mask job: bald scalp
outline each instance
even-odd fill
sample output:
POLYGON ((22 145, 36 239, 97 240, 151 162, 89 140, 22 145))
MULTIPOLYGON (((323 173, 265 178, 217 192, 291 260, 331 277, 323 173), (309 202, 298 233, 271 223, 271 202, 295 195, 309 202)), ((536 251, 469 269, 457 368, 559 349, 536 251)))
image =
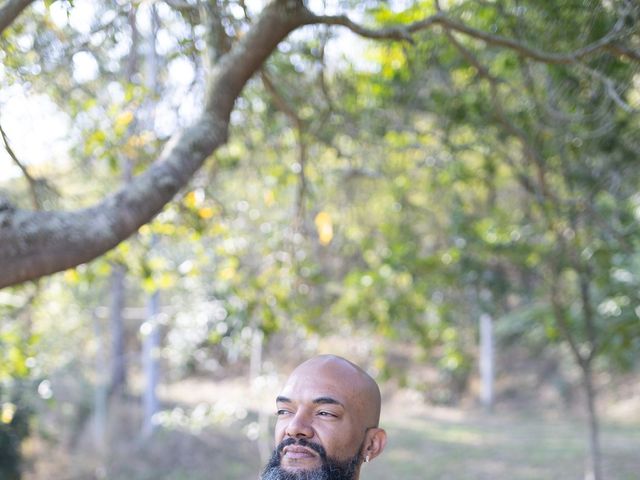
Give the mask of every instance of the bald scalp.
POLYGON ((379 387, 375 380, 358 365, 342 357, 335 355, 318 355, 300 364, 289 377, 289 382, 295 378, 320 375, 330 378, 336 387, 341 389, 349 398, 353 405, 360 412, 361 420, 366 428, 378 427, 379 423, 381 407, 381 395, 379 387))

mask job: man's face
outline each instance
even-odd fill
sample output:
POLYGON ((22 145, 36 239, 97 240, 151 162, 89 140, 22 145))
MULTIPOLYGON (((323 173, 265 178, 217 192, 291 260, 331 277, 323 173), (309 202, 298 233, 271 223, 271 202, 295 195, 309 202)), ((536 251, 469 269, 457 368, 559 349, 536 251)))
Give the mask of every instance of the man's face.
POLYGON ((276 450, 272 459, 273 472, 277 472, 280 476, 265 476, 269 470, 268 466, 262 479, 275 480, 354 480, 361 461, 361 451, 366 434, 367 426, 363 417, 364 401, 358 386, 358 379, 347 370, 332 364, 312 364, 305 364, 294 371, 277 400, 277 421, 275 430, 276 450), (340 471, 343 476, 339 476, 335 471, 340 471))

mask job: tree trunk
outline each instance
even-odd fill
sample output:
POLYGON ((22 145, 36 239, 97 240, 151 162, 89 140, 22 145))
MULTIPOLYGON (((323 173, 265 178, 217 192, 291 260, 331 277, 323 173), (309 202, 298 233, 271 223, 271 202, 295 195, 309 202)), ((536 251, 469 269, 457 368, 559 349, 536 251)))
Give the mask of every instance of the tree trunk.
POLYGON ((586 397, 588 413, 589 439, 589 455, 586 475, 584 480, 603 480, 602 469, 602 461, 600 445, 599 421, 596 406, 596 393, 593 382, 593 374, 590 364, 586 364, 583 369, 583 385, 586 397))
MULTIPOLYGON (((125 392, 127 381, 127 373, 125 332, 123 314, 126 301, 125 294, 125 287, 127 270, 124 265, 117 263, 112 263, 111 286, 110 325, 112 342, 111 347, 111 375, 109 387, 109 394, 121 394, 125 392)), ((134 75, 138 72, 138 56, 137 52, 139 40, 139 35, 137 27, 137 6, 132 6, 128 18, 130 27, 132 32, 126 73, 128 82, 132 83, 134 75)), ((133 179, 131 162, 126 156, 122 155, 120 161, 123 182, 125 186, 133 179)))
POLYGON ((143 346, 142 359, 144 375, 146 380, 143 398, 143 409, 144 415, 143 419, 142 434, 143 439, 149 438, 153 434, 155 427, 153 418, 159 409, 159 404, 157 396, 157 386, 159 382, 159 367, 158 360, 160 348, 160 336, 158 323, 159 307, 160 300, 158 290, 150 296, 148 306, 148 316, 141 328, 143 339, 143 346))
MULTIPOLYGON (((160 292, 156 289, 150 296, 148 302, 148 317, 145 323, 146 330, 143 347, 143 361, 146 384, 144 395, 144 420, 142 432, 143 438, 151 437, 155 429, 153 418, 159 409, 157 394, 157 387, 159 380, 159 367, 158 360, 160 348, 160 340, 158 322, 158 317, 160 309, 160 292)), ((157 78, 159 70, 159 61, 156 46, 158 32, 160 28, 160 19, 155 4, 151 4, 149 13, 151 29, 149 37, 146 42, 145 85, 151 94, 158 95, 157 78)), ((155 115, 154 104, 146 101, 142 108, 142 123, 147 124, 147 128, 152 132, 155 115)), ((151 254, 158 244, 157 237, 153 235, 151 243, 147 256, 151 254)))
POLYGON ((480 317, 480 370, 482 387, 481 394, 481 402, 483 406, 487 411, 491 411, 493 407, 494 397, 494 344, 492 316, 483 313, 480 317))
POLYGON ((96 384, 94 394, 93 436, 94 447, 99 456, 101 462, 106 452, 107 440, 107 400, 108 396, 106 364, 106 357, 103 339, 104 335, 103 329, 100 323, 102 321, 94 311, 93 317, 94 331, 97 340, 96 357, 96 384))
POLYGON ((125 332, 123 315, 123 311, 125 303, 125 278, 126 272, 125 267, 119 264, 114 264, 112 268, 111 281, 111 294, 109 314, 111 337, 111 348, 109 394, 118 394, 123 393, 126 387, 126 380, 127 374, 125 344, 125 332))

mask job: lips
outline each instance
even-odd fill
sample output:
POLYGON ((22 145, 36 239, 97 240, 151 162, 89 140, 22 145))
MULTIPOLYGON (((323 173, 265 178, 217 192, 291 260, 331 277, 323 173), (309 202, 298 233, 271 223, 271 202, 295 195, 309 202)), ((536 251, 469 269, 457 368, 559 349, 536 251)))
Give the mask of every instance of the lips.
POLYGON ((285 456, 291 459, 297 459, 312 458, 318 455, 312 450, 308 448, 302 446, 296 445, 291 445, 283 448, 283 457, 285 456))

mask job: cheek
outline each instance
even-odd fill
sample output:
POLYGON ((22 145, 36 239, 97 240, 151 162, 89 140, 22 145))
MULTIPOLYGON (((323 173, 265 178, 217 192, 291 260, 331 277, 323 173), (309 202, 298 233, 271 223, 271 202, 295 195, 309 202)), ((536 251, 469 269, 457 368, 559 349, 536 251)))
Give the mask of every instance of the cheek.
POLYGON ((327 424, 318 427, 316 431, 321 443, 326 450, 329 456, 342 460, 349 459, 358 452, 362 440, 356 436, 353 429, 346 425, 331 424, 327 424))
POLYGON ((286 429, 286 425, 284 421, 278 420, 276 423, 274 431, 274 437, 276 442, 276 446, 284 439, 285 429, 286 429))

